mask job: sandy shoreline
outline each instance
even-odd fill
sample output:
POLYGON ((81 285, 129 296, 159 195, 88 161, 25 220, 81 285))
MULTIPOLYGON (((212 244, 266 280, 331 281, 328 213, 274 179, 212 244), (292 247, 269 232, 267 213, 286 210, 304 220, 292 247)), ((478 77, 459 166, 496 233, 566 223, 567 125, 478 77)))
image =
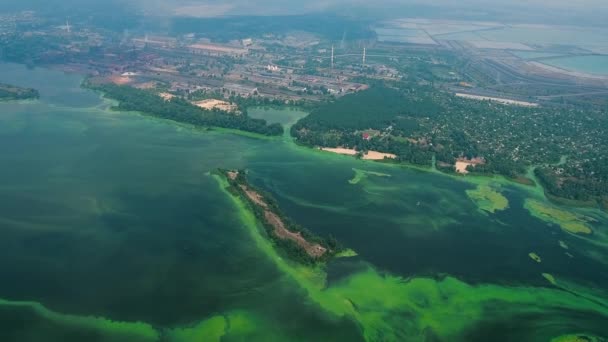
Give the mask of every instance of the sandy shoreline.
MULTIPOLYGON (((363 155, 362 159, 367 160, 382 160, 386 158, 391 159, 396 159, 397 157, 396 155, 388 153, 384 153, 376 151, 369 151, 364 155, 363 155)), ((358 154, 359 152, 353 149, 341 148, 343 147, 335 148, 323 148, 318 148, 323 151, 346 155, 349 155, 353 156, 358 154)))

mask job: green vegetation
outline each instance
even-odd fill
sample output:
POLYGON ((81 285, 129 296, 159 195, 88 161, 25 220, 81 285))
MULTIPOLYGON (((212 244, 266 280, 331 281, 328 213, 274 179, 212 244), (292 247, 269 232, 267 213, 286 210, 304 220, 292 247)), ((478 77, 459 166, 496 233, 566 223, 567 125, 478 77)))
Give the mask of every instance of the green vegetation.
POLYGON ((604 339, 588 334, 568 334, 570 335, 565 335, 561 336, 551 339, 551 341, 549 342, 600 342, 604 341, 604 339))
POLYGON ((346 249, 338 253, 336 253, 335 257, 338 258, 348 258, 358 256, 358 253, 355 251, 351 249, 346 249))
POLYGON ((98 336, 99 340, 108 341, 115 341, 150 342, 159 340, 159 334, 151 325, 140 322, 119 322, 100 317, 71 315, 59 313, 48 309, 38 302, 11 301, 0 299, 0 308, 10 307, 16 310, 26 310, 34 313, 37 318, 48 321, 64 330, 64 338, 69 335, 82 336, 98 336))
POLYGON ((542 259, 541 258, 538 254, 532 252, 528 254, 530 258, 538 263, 541 263, 542 259))
POLYGON ((12 85, 0 83, 0 101, 7 100, 16 100, 35 99, 39 98, 39 93, 37 90, 30 88, 24 88, 12 85))
POLYGON ((477 204, 478 208, 482 210, 490 213, 494 213, 497 211, 502 211, 508 208, 509 204, 508 199, 499 192, 492 187, 487 185, 478 185, 476 189, 472 190, 466 190, 467 195, 471 200, 477 204))
POLYGON ((546 273, 542 273, 542 276, 550 283, 555 286, 557 285, 557 283, 553 275, 546 273))
POLYGON ((540 107, 533 108, 503 105, 486 101, 476 101, 456 97, 431 87, 410 83, 372 83, 372 87, 368 90, 344 96, 330 103, 322 105, 292 127, 292 134, 300 143, 310 146, 336 147, 341 146, 363 151, 372 150, 397 154, 399 161, 429 166, 434 155, 437 168, 446 172, 454 172, 454 164, 457 158, 481 157, 485 161, 472 169, 476 174, 499 174, 515 180, 521 180, 530 168, 536 166, 535 173, 550 195, 582 202, 608 203, 608 159, 601 148, 608 145, 608 116, 605 111, 597 109, 584 109, 540 107), (371 129, 377 133, 366 137, 362 134, 371 129), (563 164, 557 163, 563 155, 568 157, 563 164))
POLYGON ((391 175, 384 173, 377 172, 364 170, 353 168, 354 173, 355 171, 355 175, 351 180, 350 178, 349 183, 354 185, 357 184, 364 179, 370 175, 372 176, 383 177, 391 177, 391 175))
MULTIPOLYGON (((430 335, 439 340, 460 340, 461 334, 471 329, 479 322, 503 322, 511 318, 544 312, 563 323, 565 317, 560 308, 584 312, 595 317, 608 317, 606 302, 596 298, 592 300, 578 294, 555 289, 532 287, 514 287, 486 284, 473 286, 451 277, 437 279, 416 277, 408 279, 380 273, 371 267, 348 276, 327 286, 324 268, 313 268, 293 263, 280 257, 270 241, 258 231, 255 217, 240 197, 232 196, 238 213, 256 244, 276 265, 279 270, 288 276, 305 291, 310 300, 332 315, 352 319, 360 325, 364 338, 368 341, 426 341, 430 335)), ((537 325, 533 333, 556 335, 553 330, 541 332, 546 326, 537 325)), ((218 178, 225 189, 231 188, 224 178, 218 178)))
POLYGON ((111 98, 119 102, 115 109, 123 111, 136 111, 153 116, 204 127, 213 126, 217 127, 235 129, 270 136, 279 136, 283 134, 283 127, 279 124, 272 124, 268 125, 266 121, 261 119, 255 119, 248 117, 245 113, 238 115, 225 113, 218 110, 205 110, 177 97, 167 101, 153 93, 148 91, 126 86, 120 86, 112 84, 94 84, 88 83, 86 86, 104 93, 106 97, 111 98))
POLYGON ((588 225, 588 220, 586 217, 548 205, 547 205, 535 200, 527 199, 524 206, 530 213, 532 215, 542 220, 558 225, 565 231, 574 234, 591 234, 592 230, 588 225))
POLYGON ((232 179, 229 175, 227 170, 219 170, 219 173, 226 178, 229 185, 228 191, 248 204, 259 222, 264 226, 266 234, 277 247, 287 256, 291 259, 306 265, 312 265, 325 262, 330 258, 341 252, 345 252, 336 239, 332 237, 322 238, 314 234, 308 230, 292 221, 289 217, 285 216, 280 209, 277 202, 271 195, 256 188, 250 185, 246 178, 246 171, 242 170, 235 172, 236 178, 232 179), (275 232, 275 227, 266 220, 266 210, 274 213, 284 224, 286 229, 291 232, 300 234, 304 240, 312 244, 318 244, 326 249, 326 252, 319 257, 314 257, 307 252, 304 248, 292 240, 279 237, 275 232), (245 188, 260 195, 267 207, 264 207, 258 203, 254 203, 245 193, 245 188))

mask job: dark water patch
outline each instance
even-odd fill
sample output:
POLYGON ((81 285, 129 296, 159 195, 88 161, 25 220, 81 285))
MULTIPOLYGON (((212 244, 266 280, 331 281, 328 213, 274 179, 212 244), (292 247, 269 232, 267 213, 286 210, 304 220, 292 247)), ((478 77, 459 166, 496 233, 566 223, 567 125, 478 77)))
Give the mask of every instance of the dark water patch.
POLYGON ((589 313, 555 308, 557 309, 541 310, 537 313, 517 313, 494 311, 490 309, 485 310, 486 314, 484 320, 464 334, 463 341, 496 341, 500 342, 515 341, 548 341, 559 336, 578 333, 586 333, 602 337, 608 336, 608 328, 604 317, 599 316, 589 313))

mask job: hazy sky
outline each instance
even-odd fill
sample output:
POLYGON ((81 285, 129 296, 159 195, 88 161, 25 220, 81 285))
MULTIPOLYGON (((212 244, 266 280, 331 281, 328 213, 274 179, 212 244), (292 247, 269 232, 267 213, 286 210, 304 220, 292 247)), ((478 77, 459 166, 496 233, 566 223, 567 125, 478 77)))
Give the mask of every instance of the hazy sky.
POLYGON ((107 8, 129 10, 136 9, 141 13, 156 15, 182 15, 204 17, 223 15, 260 15, 299 14, 323 11, 336 12, 348 15, 365 15, 379 17, 391 16, 408 17, 416 16, 427 17, 441 17, 453 19, 498 20, 508 21, 535 22, 549 21, 553 23, 608 25, 608 0, 395 0, 184 0, 0 0, 0 10, 13 7, 33 9, 44 8, 53 10, 74 11, 90 9, 107 8))

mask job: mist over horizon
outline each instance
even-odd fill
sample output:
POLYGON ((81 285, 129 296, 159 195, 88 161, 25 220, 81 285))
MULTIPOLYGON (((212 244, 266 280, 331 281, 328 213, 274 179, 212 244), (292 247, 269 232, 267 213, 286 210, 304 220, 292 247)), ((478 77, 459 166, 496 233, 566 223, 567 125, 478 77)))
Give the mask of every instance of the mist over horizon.
POLYGON ((519 0, 488 3, 480 0, 467 0, 456 3, 446 0, 433 0, 429 1, 415 0, 400 1, 396 0, 384 0, 372 3, 360 0, 298 1, 262 0, 254 3, 244 0, 221 1, 213 0, 109 0, 105 1, 93 0, 25 0, 21 1, 9 0, 0 4, 0 10, 31 10, 59 15, 106 14, 114 15, 119 14, 170 17, 190 17, 205 18, 225 16, 275 16, 280 15, 325 14, 340 15, 366 19, 389 19, 402 17, 412 17, 459 20, 494 21, 521 23, 543 23, 557 25, 579 25, 583 26, 596 25, 605 26, 608 15, 608 2, 597 0, 569 1, 561 0, 556 1, 536 0, 527 1, 519 0))

